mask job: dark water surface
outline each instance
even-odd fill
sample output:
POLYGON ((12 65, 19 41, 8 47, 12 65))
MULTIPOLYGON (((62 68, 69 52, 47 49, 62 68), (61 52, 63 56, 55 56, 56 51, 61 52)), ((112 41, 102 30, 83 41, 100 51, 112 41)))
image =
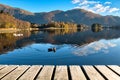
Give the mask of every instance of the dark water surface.
POLYGON ((90 30, 85 31, 69 30, 63 30, 35 31, 27 31, 12 33, 0 33, 0 64, 16 64, 43 65, 120 65, 120 30, 115 30, 109 29, 111 30, 105 30, 98 32, 94 32, 90 30), (56 48, 56 51, 49 51, 47 50, 51 48, 56 48))

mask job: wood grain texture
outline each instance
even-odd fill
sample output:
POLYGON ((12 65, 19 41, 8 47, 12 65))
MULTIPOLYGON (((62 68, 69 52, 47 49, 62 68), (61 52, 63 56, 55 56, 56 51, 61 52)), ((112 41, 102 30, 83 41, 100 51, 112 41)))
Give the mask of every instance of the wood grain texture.
POLYGON ((44 66, 42 70, 37 77, 36 80, 51 80, 53 72, 54 66, 44 66))
POLYGON ((34 79, 42 66, 31 66, 30 69, 29 69, 18 79, 21 80, 34 80, 34 79))
POLYGON ((57 66, 56 68, 54 80, 68 80, 68 77, 67 66, 57 66))
POLYGON ((4 69, 0 70, 0 79, 9 73, 17 67, 18 66, 6 66, 4 69))
POLYGON ((83 72, 82 73, 82 68, 81 70, 80 66, 68 66, 70 67, 70 71, 72 80, 86 80, 86 78, 83 72))
POLYGON ((17 68, 9 74, 5 76, 2 80, 15 80, 25 72, 25 70, 26 70, 30 67, 28 66, 18 66, 18 68, 17 68))
POLYGON ((107 79, 112 80, 120 80, 120 76, 119 76, 112 71, 108 68, 105 66, 97 65, 99 66, 95 66, 107 79))
POLYGON ((93 66, 83 66, 83 67, 85 70, 88 76, 91 80, 105 80, 95 69, 93 66))
POLYGON ((107 66, 110 68, 114 71, 120 75, 120 67, 116 65, 109 65, 111 66, 107 66))
POLYGON ((72 66, 68 66, 68 69, 67 66, 56 66, 56 67, 53 65, 47 65, 43 67, 40 65, 32 65, 34 66, 24 65, 19 66, 17 65, 0 65, 0 80, 52 80, 50 79, 57 80, 70 80, 68 79, 77 80, 84 80, 88 79, 88 76, 90 80, 104 80, 105 77, 106 80, 106 78, 110 80, 120 80, 120 68, 118 64, 118 66, 116 65, 106 65, 108 66, 100 65, 96 65, 95 67, 91 66, 82 66, 82 70, 81 67, 76 65, 72 66), (84 68, 84 72, 83 70, 84 68), (104 74, 104 77, 103 76, 104 74))

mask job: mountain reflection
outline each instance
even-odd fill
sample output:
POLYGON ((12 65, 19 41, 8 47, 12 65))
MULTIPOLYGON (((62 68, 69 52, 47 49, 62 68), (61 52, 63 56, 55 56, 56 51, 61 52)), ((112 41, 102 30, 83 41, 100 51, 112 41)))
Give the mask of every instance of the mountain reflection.
POLYGON ((109 47, 115 47, 116 45, 117 44, 113 44, 109 42, 105 43, 105 44, 98 40, 104 39, 108 40, 111 39, 115 39, 120 37, 120 31, 118 30, 113 29, 109 30, 103 30, 99 32, 97 32, 97 33, 90 30, 66 30, 62 29, 60 30, 51 30, 35 31, 27 31, 12 33, 0 33, 0 54, 7 53, 9 51, 13 51, 15 49, 21 48, 27 46, 25 45, 30 45, 36 43, 48 43, 57 45, 66 44, 73 44, 78 46, 78 47, 74 53, 74 54, 81 55, 85 55, 88 51, 89 51, 91 50, 87 50, 85 49, 89 49, 87 48, 92 49, 91 51, 93 50, 94 52, 90 52, 88 53, 93 53, 95 52, 102 49, 103 51, 107 52, 106 48, 107 49, 109 47), (15 36, 12 34, 23 34, 23 36, 15 36), (83 45, 83 47, 86 43, 88 45, 82 48, 78 48, 83 45), (94 42, 97 41, 99 42, 94 42), (86 51, 87 51, 87 52, 83 52, 86 51))

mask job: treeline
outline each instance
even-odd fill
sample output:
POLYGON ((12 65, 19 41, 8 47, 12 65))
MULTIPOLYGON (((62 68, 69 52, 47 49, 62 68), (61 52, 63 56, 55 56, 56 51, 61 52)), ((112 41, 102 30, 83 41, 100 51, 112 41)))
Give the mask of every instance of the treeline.
POLYGON ((57 28, 70 29, 77 29, 77 24, 66 22, 51 22, 47 24, 42 24, 38 27, 41 28, 57 28))
POLYGON ((30 28, 31 27, 31 23, 30 23, 26 21, 19 20, 14 17, 8 13, 6 12, 0 11, 0 28, 12 28, 23 29, 30 28))

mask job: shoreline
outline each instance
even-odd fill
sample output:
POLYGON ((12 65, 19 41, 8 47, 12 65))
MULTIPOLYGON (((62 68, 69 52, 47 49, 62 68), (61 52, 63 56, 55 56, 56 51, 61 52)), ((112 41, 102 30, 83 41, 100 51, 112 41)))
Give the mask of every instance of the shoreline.
POLYGON ((7 33, 5 32, 10 33, 20 31, 20 29, 0 29, 0 33, 7 33))
POLYGON ((0 33, 11 33, 21 31, 25 31, 23 30, 28 31, 39 30, 38 28, 34 28, 22 29, 18 29, 10 28, 6 29, 4 28, 0 28, 0 33))

